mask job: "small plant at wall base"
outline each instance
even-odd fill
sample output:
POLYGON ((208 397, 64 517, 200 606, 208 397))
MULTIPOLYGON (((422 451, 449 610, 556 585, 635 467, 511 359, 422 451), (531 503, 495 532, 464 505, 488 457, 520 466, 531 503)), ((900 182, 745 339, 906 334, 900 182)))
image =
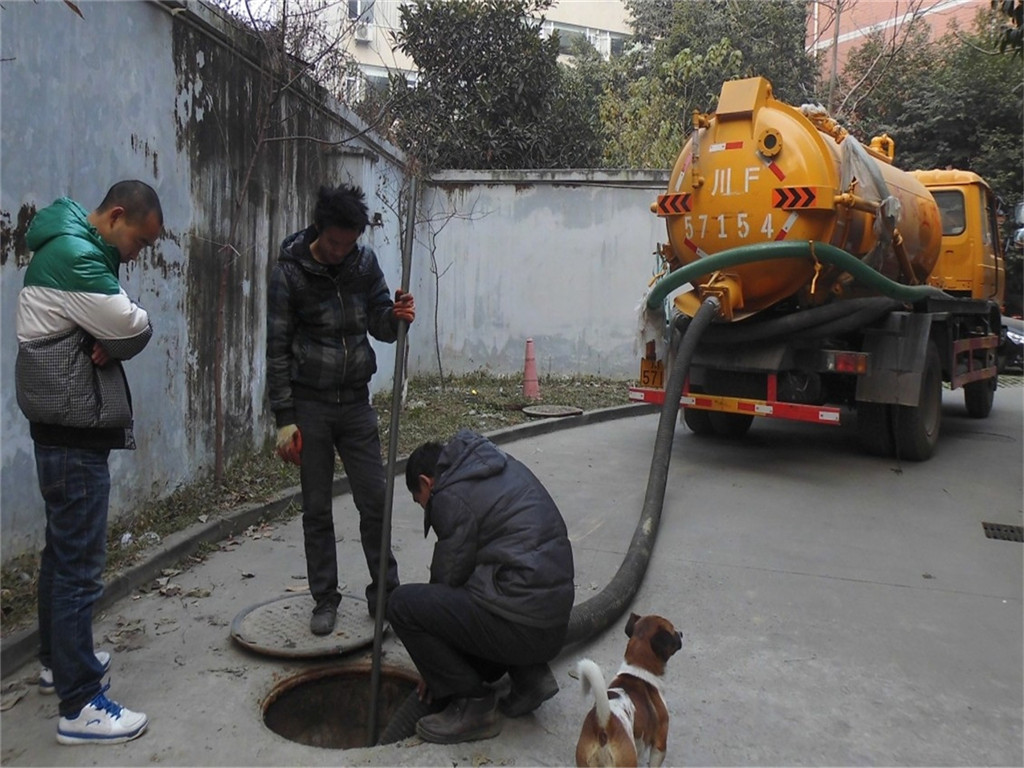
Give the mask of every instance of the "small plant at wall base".
MULTIPOLYGON (((150 503, 110 524, 108 532, 108 558, 104 578, 105 582, 144 558, 147 552, 169 535, 217 515, 225 515, 238 506, 268 500, 279 492, 299 485, 299 469, 278 459, 269 440, 264 449, 238 458, 227 466, 222 483, 211 477, 179 489, 166 499, 150 503)), ((406 456, 425 440, 445 440, 462 427, 487 432, 532 421, 521 409, 525 405, 519 376, 497 376, 482 372, 445 379, 445 383, 437 376, 410 377, 406 402, 400 421, 398 455, 406 456)), ((4 637, 32 626, 36 616, 36 586, 39 556, 35 551, 10 560, 0 572, 0 630, 4 637)), ((586 411, 628 404, 628 381, 585 376, 569 377, 541 377, 541 403, 573 406, 586 411)), ((382 460, 388 455, 391 390, 374 397, 381 432, 382 460)), ((279 520, 294 517, 300 510, 295 506, 280 515, 279 520)), ((179 567, 185 567, 202 559, 202 550, 179 567)), ((396 493, 401 493, 405 483, 398 483, 396 493)))

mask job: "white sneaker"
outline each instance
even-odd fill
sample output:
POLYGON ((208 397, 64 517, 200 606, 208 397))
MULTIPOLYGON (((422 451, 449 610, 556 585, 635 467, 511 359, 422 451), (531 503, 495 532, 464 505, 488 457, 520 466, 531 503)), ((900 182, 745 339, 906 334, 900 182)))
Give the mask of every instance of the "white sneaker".
MULTIPOLYGON (((40 694, 47 695, 56 693, 53 677, 53 673, 51 668, 44 666, 40 670, 38 681, 38 689, 40 694)), ((106 673, 110 666, 111 656, 108 652, 98 650, 95 654, 97 660, 103 667, 103 673, 106 673)))
POLYGON ((148 725, 148 718, 144 713, 134 712, 105 697, 109 684, 73 718, 61 717, 58 722, 57 741, 64 745, 87 744, 115 744, 129 741, 141 735, 148 725))

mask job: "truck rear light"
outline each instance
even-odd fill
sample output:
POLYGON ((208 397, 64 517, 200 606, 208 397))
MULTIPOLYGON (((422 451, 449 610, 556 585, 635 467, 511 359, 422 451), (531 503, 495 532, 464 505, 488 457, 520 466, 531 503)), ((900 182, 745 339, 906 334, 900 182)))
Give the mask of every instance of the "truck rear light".
POLYGON ((830 351, 826 353, 826 370, 830 372, 849 374, 862 375, 868 373, 868 363, 869 357, 868 353, 830 351))

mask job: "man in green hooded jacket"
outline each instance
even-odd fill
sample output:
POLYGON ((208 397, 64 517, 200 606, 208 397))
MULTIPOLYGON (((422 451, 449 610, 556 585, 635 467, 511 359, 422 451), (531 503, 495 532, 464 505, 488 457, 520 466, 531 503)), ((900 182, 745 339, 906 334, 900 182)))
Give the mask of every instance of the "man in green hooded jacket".
POLYGON ((45 503, 46 529, 38 582, 38 611, 40 642, 39 692, 59 694, 58 742, 65 744, 104 744, 124 742, 141 735, 149 722, 145 714, 132 711, 107 698, 101 682, 111 660, 108 652, 93 652, 92 609, 103 588, 110 479, 107 461, 111 449, 134 449, 132 400, 121 362, 141 352, 153 334, 147 312, 129 298, 118 282, 119 265, 135 260, 143 248, 153 245, 162 232, 163 216, 157 192, 141 181, 122 181, 112 186, 98 208, 90 213, 69 198, 61 198, 35 215, 25 238, 33 253, 18 300, 16 327, 19 345, 16 367, 17 402, 30 423, 40 489, 45 503))

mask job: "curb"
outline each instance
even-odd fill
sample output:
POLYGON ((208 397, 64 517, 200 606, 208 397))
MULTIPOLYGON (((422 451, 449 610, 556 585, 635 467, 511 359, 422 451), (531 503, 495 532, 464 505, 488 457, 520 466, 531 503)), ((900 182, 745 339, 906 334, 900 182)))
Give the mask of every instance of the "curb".
MULTIPOLYGON (((278 514, 293 504, 301 505, 301 491, 298 485, 280 492, 267 501, 245 505, 206 523, 197 524, 167 536, 160 545, 147 555, 145 561, 117 575, 104 585, 104 591, 94 605, 94 613, 98 613, 133 592, 141 586, 158 578, 164 569, 171 567, 198 550, 201 545, 219 541, 243 531, 266 517, 278 514)), ((484 433, 493 443, 500 445, 576 427, 597 424, 618 419, 651 414, 659 410, 657 405, 632 403, 586 412, 580 415, 544 419, 484 433)), ((3 640, 0 644, 0 675, 5 679, 36 657, 39 640, 38 627, 32 627, 3 640)), ((337 476, 334 481, 333 496, 349 493, 350 487, 347 476, 337 476)), ((400 457, 396 463, 396 476, 403 471, 407 457, 400 457)))

